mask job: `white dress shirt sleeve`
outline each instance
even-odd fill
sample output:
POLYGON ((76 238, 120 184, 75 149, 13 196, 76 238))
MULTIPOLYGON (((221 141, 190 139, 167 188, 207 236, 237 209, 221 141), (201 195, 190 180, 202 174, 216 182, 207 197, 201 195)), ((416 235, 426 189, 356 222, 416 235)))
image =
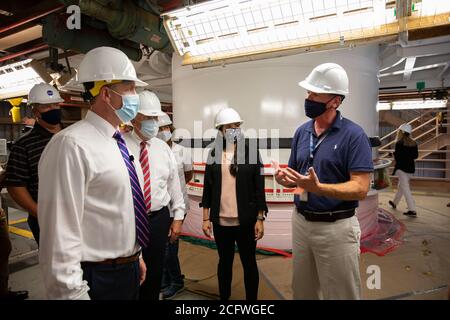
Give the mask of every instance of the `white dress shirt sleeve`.
POLYGON ((185 212, 185 206, 184 199, 180 183, 178 172, 178 167, 175 156, 172 151, 168 147, 168 152, 170 159, 169 163, 170 173, 167 185, 169 195, 171 199, 169 207, 170 211, 174 213, 174 220, 183 220, 185 212))
POLYGON ((71 137, 55 135, 45 149, 41 157, 38 168, 39 178, 38 212, 40 231, 40 237, 39 260, 47 293, 48 299, 89 299, 87 282, 83 280, 83 272, 81 268, 82 254, 81 224, 86 190, 85 186, 89 180, 89 167, 85 162, 84 152, 71 137))

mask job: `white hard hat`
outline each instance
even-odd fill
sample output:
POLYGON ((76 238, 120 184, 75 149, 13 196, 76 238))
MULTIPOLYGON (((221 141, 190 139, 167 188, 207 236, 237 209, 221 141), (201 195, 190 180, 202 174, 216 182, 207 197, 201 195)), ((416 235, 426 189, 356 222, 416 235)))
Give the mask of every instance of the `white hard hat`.
POLYGON ((167 126, 172 124, 172 122, 168 114, 164 113, 163 115, 159 116, 158 121, 159 128, 160 127, 167 126))
POLYGON ((399 127, 399 131, 400 130, 406 133, 411 134, 412 130, 412 128, 410 124, 405 123, 403 124, 399 127))
POLYGON ((138 113, 140 113, 146 116, 161 116, 165 113, 162 112, 161 105, 160 101, 156 94, 150 91, 146 90, 142 91, 144 92, 139 93, 139 97, 140 101, 139 105, 139 109, 138 113))
POLYGON ((217 113, 217 114, 215 118, 215 127, 217 130, 220 126, 228 124, 237 123, 241 124, 244 122, 243 121, 237 111, 236 111, 232 108, 226 108, 221 110, 217 113))
POLYGON ((31 104, 37 103, 42 104, 46 104, 59 103, 65 101, 61 97, 58 91, 52 86, 48 84, 44 83, 40 83, 33 86, 29 93, 28 98, 28 103, 31 104))
POLYGON ((346 95, 349 93, 348 87, 349 83, 348 77, 346 72, 340 65, 333 63, 324 63, 314 68, 304 81, 299 82, 299 86, 300 86, 309 91, 316 93, 320 93, 346 95))
POLYGON ((79 65, 78 74, 78 83, 94 82, 103 80, 107 81, 118 80, 123 80, 134 81, 137 86, 146 86, 147 84, 137 78, 135 68, 126 55, 126 54, 118 49, 110 47, 99 47, 88 51, 79 65))

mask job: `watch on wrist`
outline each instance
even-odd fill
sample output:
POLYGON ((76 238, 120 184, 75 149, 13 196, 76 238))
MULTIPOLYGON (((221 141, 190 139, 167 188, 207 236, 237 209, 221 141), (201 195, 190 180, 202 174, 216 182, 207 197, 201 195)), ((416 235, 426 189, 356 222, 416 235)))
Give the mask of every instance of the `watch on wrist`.
POLYGON ((257 215, 257 220, 264 221, 265 221, 265 219, 264 215, 257 215))

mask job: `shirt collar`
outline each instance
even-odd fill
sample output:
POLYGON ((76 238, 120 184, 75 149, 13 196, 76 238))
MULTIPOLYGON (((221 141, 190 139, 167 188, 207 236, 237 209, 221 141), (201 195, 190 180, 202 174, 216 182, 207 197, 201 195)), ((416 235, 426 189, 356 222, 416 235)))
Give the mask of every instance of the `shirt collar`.
MULTIPOLYGON (((341 128, 342 124, 343 117, 340 112, 341 111, 337 111, 336 117, 331 126, 329 130, 333 130, 334 129, 338 130, 341 128)), ((314 132, 314 127, 313 129, 314 124, 314 120, 310 120, 307 125, 306 127, 306 131, 309 132, 314 132)))
POLYGON ((86 114, 85 120, 91 124, 101 133, 108 137, 112 138, 114 134, 118 129, 113 126, 107 121, 94 112, 90 111, 88 111, 87 116, 86 114))
POLYGON ((33 127, 32 131, 33 131, 38 134, 44 137, 50 137, 54 135, 53 133, 47 130, 43 127, 36 121, 33 127))
MULTIPOLYGON (((139 146, 142 141, 143 143, 143 141, 136 133, 134 129, 131 133, 131 136, 138 142, 139 146)), ((145 141, 146 145, 149 146, 150 146, 153 139, 157 139, 158 138, 154 137, 150 139, 145 141)))

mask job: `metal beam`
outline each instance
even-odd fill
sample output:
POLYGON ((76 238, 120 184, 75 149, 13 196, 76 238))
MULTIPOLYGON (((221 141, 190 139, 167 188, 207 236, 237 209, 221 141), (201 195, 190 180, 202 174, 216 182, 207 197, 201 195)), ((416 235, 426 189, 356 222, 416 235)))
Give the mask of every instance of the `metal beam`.
POLYGON ((447 62, 447 63, 444 67, 443 69, 439 74, 437 78, 440 80, 442 79, 442 80, 444 79, 444 75, 448 69, 450 65, 450 62, 447 62))
POLYGON ((381 68, 379 71, 380 73, 397 66, 398 65, 402 63, 407 58, 403 57, 401 58, 395 57, 391 57, 393 58, 389 58, 389 60, 383 60, 383 63, 381 68), (386 64, 389 65, 385 67, 386 64))
POLYGON ((50 14, 58 11, 65 7, 63 6, 65 5, 60 5, 52 9, 44 11, 44 12, 28 17, 23 20, 19 21, 7 26, 3 27, 0 28, 0 34, 4 33, 5 32, 16 28, 30 22, 41 18, 50 14))
MULTIPOLYGON (((390 77, 382 78, 379 86, 380 90, 380 94, 383 94, 387 90, 393 90, 397 91, 410 90, 417 91, 416 85, 417 81, 413 80, 407 81, 400 80, 394 81, 389 81, 390 77)), ((450 87, 450 78, 444 79, 439 79, 433 76, 433 79, 427 78, 420 80, 425 82, 425 86, 424 90, 439 88, 446 87, 450 87)))
POLYGON ((397 57, 420 57, 440 55, 450 54, 450 46, 449 42, 444 42, 446 43, 441 43, 428 45, 424 45, 409 47, 397 48, 397 57))
POLYGON ((405 81, 409 81, 411 78, 412 73, 413 71, 414 65, 416 61, 416 57, 408 57, 406 60, 403 77, 404 82, 405 81))
MULTIPOLYGON (((448 62, 444 62, 442 63, 438 63, 430 65, 414 68, 413 67, 410 71, 412 72, 425 70, 432 69, 440 67, 446 66, 448 62)), ((385 77, 398 75, 403 74, 408 71, 404 70, 400 70, 398 71, 391 72, 389 73, 379 74, 378 77, 381 78, 385 77)))
POLYGON ((138 77, 143 81, 147 82, 150 87, 161 87, 170 86, 172 85, 172 81, 171 74, 169 77, 163 78, 157 78, 155 79, 154 77, 142 75, 142 76, 138 77))

